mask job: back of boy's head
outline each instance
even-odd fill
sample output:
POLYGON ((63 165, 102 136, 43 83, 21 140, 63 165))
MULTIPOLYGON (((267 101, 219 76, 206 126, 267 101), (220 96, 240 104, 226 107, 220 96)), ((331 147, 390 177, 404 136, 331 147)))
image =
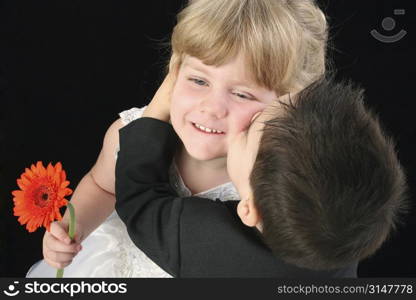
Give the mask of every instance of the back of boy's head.
POLYGON ((327 37, 327 24, 325 16, 313 0, 191 0, 187 6, 178 14, 178 22, 174 29, 171 40, 172 47, 171 68, 181 64, 185 55, 193 56, 201 60, 208 65, 220 66, 240 54, 245 56, 248 70, 257 84, 281 94, 297 91, 313 82, 324 73, 327 37))
POLYGON ((363 90, 350 84, 335 83, 331 80, 323 79, 313 84, 291 99, 289 104, 280 103, 275 117, 266 123, 255 164, 250 179, 255 203, 262 218, 264 240, 276 255, 287 262, 302 267, 319 270, 341 268, 370 256, 379 248, 401 221, 399 218, 408 208, 406 177, 395 153, 395 144, 392 138, 384 133, 377 116, 365 107, 363 100, 363 90))

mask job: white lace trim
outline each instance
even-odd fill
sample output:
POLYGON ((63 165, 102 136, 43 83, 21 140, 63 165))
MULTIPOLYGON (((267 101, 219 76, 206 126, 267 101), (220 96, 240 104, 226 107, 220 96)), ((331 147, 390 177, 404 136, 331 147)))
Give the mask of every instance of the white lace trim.
MULTIPOLYGON (((124 126, 137 119, 141 117, 146 107, 145 105, 144 107, 140 108, 134 107, 128 110, 123 111, 119 113, 119 115, 124 126)), ((118 145, 114 154, 115 160, 117 160, 118 154, 118 153, 120 149, 119 145, 118 145)))
POLYGON ((145 105, 144 107, 140 108, 134 107, 128 110, 122 111, 119 115, 124 125, 126 125, 135 120, 141 117, 146 107, 145 105))
MULTIPOLYGON (((239 196, 232 182, 228 182, 212 188, 208 190, 195 194, 194 196, 198 196, 211 199, 213 200, 218 199, 222 201, 233 200, 239 200, 239 196)), ((192 194, 188 187, 185 184, 178 170, 177 166, 174 161, 171 166, 169 174, 170 176, 170 182, 177 192, 183 197, 193 196, 192 194)))

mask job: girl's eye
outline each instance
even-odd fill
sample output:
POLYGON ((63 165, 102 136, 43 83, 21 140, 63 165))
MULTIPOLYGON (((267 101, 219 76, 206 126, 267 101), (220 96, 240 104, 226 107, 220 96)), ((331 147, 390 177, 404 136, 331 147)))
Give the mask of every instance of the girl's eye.
POLYGON ((192 82, 193 82, 198 85, 203 86, 207 85, 207 83, 203 80, 196 78, 191 78, 187 79, 191 81, 192 82))
POLYGON ((234 92, 233 94, 238 97, 245 100, 256 100, 256 98, 254 96, 246 94, 238 93, 239 92, 234 92))

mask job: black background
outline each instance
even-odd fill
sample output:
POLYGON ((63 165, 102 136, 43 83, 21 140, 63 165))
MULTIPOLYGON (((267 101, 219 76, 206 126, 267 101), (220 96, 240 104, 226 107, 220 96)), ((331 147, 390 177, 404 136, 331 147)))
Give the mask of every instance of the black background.
MULTIPOLYGON (((0 1, 0 277, 22 277, 34 262, 42 258, 41 246, 44 228, 30 235, 13 215, 11 190, 17 189, 16 180, 27 167, 39 160, 45 163, 61 161, 71 183, 70 187, 74 189, 81 178, 93 165, 101 148, 104 134, 109 125, 118 118, 117 113, 135 106, 139 107, 148 103, 162 78, 162 72, 170 53, 162 44, 168 40, 178 12, 185 1, 162 0, 144 1, 81 1, 77 0, 45 1, 0 1)), ((416 137, 416 126, 414 111, 416 77, 415 62, 416 11, 412 1, 389 0, 389 1, 323 0, 318 2, 329 17, 331 41, 329 55, 338 71, 338 78, 348 78, 360 83, 366 90, 366 101, 380 116, 385 127, 396 139, 399 158, 407 173, 413 204, 415 199, 416 177, 415 145, 416 137), (391 44, 379 42, 369 34, 373 28, 386 35, 392 35, 403 29, 408 33, 402 40, 391 44), (381 23, 386 16, 396 20, 396 27, 389 32, 382 28, 381 23), (406 15, 394 16, 393 9, 406 9, 406 15)), ((406 223, 390 238, 376 254, 359 265, 359 277, 416 277, 416 209, 415 204, 406 219, 406 223)))

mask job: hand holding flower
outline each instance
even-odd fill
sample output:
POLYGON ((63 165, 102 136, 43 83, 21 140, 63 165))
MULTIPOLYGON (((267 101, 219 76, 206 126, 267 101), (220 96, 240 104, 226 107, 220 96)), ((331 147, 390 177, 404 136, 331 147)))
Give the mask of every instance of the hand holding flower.
POLYGON ((65 223, 60 221, 56 221, 52 223, 51 222, 50 231, 46 232, 43 238, 43 252, 44 260, 50 265, 58 269, 62 269, 66 267, 71 263, 73 259, 78 253, 82 248, 80 243, 80 239, 78 234, 80 230, 79 226, 77 226, 77 233, 72 241, 69 236, 68 231, 69 226, 65 223))
POLYGON ((67 187, 70 182, 66 180, 66 174, 59 161, 54 167, 50 162, 46 169, 39 160, 36 165, 31 165, 31 168, 26 168, 25 171, 17 181, 20 190, 16 190, 12 192, 14 204, 14 215, 19 217, 18 220, 21 225, 26 225, 28 232, 33 232, 43 225, 50 234, 45 235, 44 243, 46 243, 47 249, 44 253, 46 260, 53 266, 59 268, 57 272, 57 277, 62 277, 63 273, 63 267, 69 264, 73 257, 80 248, 78 243, 71 243, 75 236, 75 217, 74 210, 71 204, 65 197, 72 194, 72 190, 67 187), (62 223, 52 222, 55 220, 63 220, 59 209, 66 205, 70 212, 71 218, 68 226, 62 223), (64 232, 67 228, 69 233, 64 232))

